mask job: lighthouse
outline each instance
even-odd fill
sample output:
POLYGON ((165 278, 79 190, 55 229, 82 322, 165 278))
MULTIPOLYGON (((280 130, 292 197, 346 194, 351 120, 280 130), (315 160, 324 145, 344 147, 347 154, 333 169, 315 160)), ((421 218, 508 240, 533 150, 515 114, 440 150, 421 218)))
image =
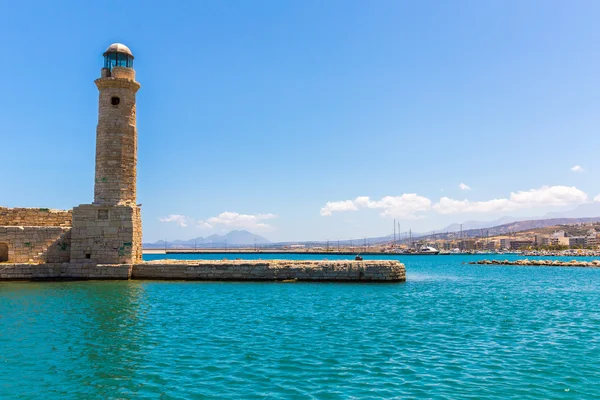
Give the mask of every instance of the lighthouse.
POLYGON ((141 213, 136 199, 137 159, 136 96, 141 85, 136 81, 133 67, 134 55, 128 47, 118 42, 109 46, 103 54, 104 60, 100 75, 95 81, 99 93, 95 164, 94 199, 93 204, 83 204, 73 209, 73 222, 71 252, 71 262, 78 262, 102 264, 129 264, 141 261, 142 249, 141 213))
POLYGON ((96 155, 94 197, 94 204, 101 205, 135 205, 136 199, 137 132, 136 125, 136 94, 140 87, 139 83, 135 81, 135 71, 133 67, 133 55, 127 46, 118 43, 110 46, 104 54, 104 65, 101 71, 101 77, 94 81, 99 91, 98 123, 96 133, 96 155))

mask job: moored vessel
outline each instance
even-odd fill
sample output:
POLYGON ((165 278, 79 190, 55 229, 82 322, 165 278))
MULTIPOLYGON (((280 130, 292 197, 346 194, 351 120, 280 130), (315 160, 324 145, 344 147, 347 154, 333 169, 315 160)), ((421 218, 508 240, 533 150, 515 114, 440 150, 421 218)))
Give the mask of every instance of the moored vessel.
POLYGON ((421 246, 420 248, 416 249, 410 248, 403 251, 399 254, 406 255, 436 255, 440 253, 441 252, 437 249, 433 247, 429 246, 421 246))

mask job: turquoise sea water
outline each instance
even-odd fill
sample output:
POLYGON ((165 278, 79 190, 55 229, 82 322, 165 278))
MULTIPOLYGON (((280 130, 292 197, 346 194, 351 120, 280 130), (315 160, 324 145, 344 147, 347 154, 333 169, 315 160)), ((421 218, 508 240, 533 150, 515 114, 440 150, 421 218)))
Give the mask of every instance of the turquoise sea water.
MULTIPOLYGON (((304 398, 325 399, 368 398, 525 399, 600 398, 600 269, 493 266, 468 265, 463 262, 486 257, 466 256, 411 256, 402 258, 407 266, 407 283, 392 284, 145 282, 88 282, 0 283, 0 398, 93 399, 118 398, 304 398)), ((250 256, 215 255, 218 259, 250 256)))

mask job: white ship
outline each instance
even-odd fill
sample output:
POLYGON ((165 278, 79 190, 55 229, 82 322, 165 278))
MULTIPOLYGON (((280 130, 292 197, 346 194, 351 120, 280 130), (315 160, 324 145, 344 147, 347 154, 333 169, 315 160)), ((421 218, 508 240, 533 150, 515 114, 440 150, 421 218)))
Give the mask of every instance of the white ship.
POLYGON ((439 254, 440 251, 437 249, 433 247, 429 246, 422 246, 417 253, 418 254, 430 254, 435 255, 439 254))
POLYGON ((436 255, 440 253, 441 252, 437 249, 433 247, 429 246, 423 246, 418 249, 408 249, 404 251, 401 252, 401 254, 406 255, 436 255))

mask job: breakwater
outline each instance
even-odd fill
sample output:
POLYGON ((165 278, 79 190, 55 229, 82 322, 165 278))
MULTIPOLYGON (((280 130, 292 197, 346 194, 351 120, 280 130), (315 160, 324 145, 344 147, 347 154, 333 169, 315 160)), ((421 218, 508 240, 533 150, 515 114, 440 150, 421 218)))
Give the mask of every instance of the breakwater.
POLYGON ((517 260, 513 261, 505 260, 482 260, 469 262, 468 264, 487 265, 503 265, 526 266, 539 266, 562 267, 600 267, 600 260, 587 261, 573 260, 569 261, 547 260, 533 260, 525 259, 523 260, 517 260))
POLYGON ((400 262, 392 260, 360 261, 341 260, 329 261, 289 260, 207 260, 189 261, 160 260, 135 264, 109 265, 81 263, 15 264, 0 264, 0 280, 126 280, 130 279, 153 280, 193 280, 216 281, 288 281, 369 282, 404 282, 406 278, 405 266, 400 262))

